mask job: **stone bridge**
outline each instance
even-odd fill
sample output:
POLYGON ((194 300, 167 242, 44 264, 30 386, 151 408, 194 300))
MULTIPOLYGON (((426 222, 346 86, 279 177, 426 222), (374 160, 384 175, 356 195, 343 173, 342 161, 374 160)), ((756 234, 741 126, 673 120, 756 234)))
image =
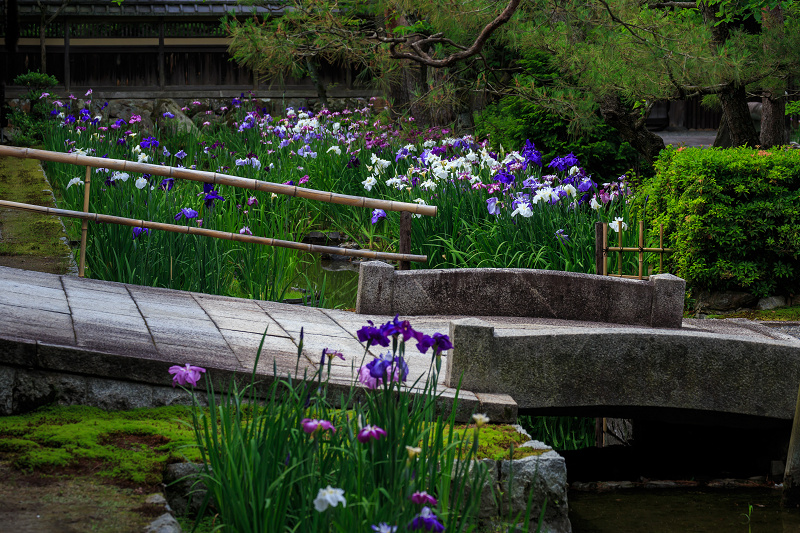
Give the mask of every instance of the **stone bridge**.
MULTIPOLYGON (((232 376, 248 377, 254 368, 257 349, 265 328, 267 333, 256 373, 266 382, 288 372, 315 372, 322 348, 342 350, 348 360, 332 365, 331 384, 343 388, 354 383, 354 367, 359 365, 365 349, 353 335, 366 321, 385 322, 388 314, 363 314, 122 284, 0 267, 0 414, 20 413, 48 402, 83 403, 111 409, 143 407, 185 401, 185 392, 172 388, 167 368, 174 364, 191 364, 209 368, 216 388, 224 387, 232 376), (302 354, 297 358, 301 326, 305 333, 302 354)), ((800 377, 800 341, 748 320, 684 320, 680 329, 534 317, 493 316, 467 317, 463 315, 406 316, 416 328, 429 334, 450 331, 455 348, 444 355, 446 371, 438 377, 444 398, 453 398, 460 380, 459 419, 468 419, 472 412, 487 412, 494 421, 514 421, 518 412, 630 417, 645 412, 703 413, 716 418, 733 416, 772 420, 792 420, 800 377)), ((410 345, 406 355, 411 370, 410 381, 425 380, 431 359, 410 345)))

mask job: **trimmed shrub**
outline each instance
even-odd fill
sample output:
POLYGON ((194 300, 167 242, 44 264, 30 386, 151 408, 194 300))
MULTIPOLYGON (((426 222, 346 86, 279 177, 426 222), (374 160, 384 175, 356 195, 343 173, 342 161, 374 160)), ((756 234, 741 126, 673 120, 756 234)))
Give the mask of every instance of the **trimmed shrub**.
POLYGON ((693 290, 742 290, 762 297, 773 294, 794 294, 800 286, 800 150, 762 150, 742 147, 730 149, 669 148, 663 151, 655 166, 657 175, 644 181, 639 207, 653 235, 657 237, 658 225, 663 223, 667 237, 665 244, 676 251, 668 256, 669 271, 685 279, 693 290))

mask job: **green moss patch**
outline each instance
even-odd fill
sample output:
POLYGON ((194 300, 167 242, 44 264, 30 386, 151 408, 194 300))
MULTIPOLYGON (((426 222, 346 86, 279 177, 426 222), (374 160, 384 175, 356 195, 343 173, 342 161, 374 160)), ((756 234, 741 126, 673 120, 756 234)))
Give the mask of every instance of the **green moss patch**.
MULTIPOLYGON (((66 273, 68 266, 69 249, 62 240, 64 233, 61 223, 57 217, 9 209, 0 209, 0 255, 4 258, 0 264, 16 267, 29 268, 34 264, 34 269, 58 273, 66 273), (19 264, 7 258, 18 256, 25 258, 19 264)), ((3 156, 0 160, 0 199, 42 206, 53 207, 53 197, 38 161, 3 156)))
POLYGON ((99 475, 124 483, 153 485, 161 482, 163 469, 167 463, 199 460, 199 452, 196 448, 193 430, 188 422, 192 416, 187 407, 169 407, 112 412, 90 407, 71 406, 46 408, 27 415, 0 418, 0 459, 7 460, 17 469, 50 473, 80 471, 90 467, 99 475))
MULTIPOLYGON (((516 430, 513 426, 503 425, 485 425, 480 429, 476 457, 482 459, 487 458, 495 460, 509 459, 510 451, 513 445, 513 458, 518 459, 534 455, 540 455, 548 450, 518 447, 529 440, 526 436, 516 430)), ((476 432, 476 425, 466 426, 462 425, 455 428, 455 432, 471 442, 476 432)), ((465 451, 469 448, 465 446, 465 451)))
POLYGON ((770 321, 800 321, 800 306, 792 306, 770 310, 744 310, 722 315, 709 315, 709 318, 745 318, 753 320, 770 321))

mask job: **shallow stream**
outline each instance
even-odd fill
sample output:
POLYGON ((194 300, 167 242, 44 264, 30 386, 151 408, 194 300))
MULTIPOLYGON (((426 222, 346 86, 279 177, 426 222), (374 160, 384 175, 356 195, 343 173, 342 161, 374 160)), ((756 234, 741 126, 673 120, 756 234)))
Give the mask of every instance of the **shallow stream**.
POLYGON ((574 533, 791 533, 800 532, 800 514, 782 512, 780 508, 781 491, 775 488, 753 489, 716 489, 693 488, 689 489, 632 489, 598 493, 569 491, 569 515, 574 533))

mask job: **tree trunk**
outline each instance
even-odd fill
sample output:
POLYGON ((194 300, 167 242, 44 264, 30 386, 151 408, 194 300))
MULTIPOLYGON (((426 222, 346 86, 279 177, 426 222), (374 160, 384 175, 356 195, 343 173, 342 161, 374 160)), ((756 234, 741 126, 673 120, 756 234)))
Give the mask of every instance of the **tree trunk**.
POLYGON ((624 105, 619 97, 615 95, 610 95, 603 98, 600 104, 600 112, 606 122, 618 131, 622 140, 626 141, 643 156, 648 163, 652 164, 658 156, 659 152, 665 148, 663 139, 646 129, 645 122, 641 120, 624 105))
MULTIPOLYGON (((784 79, 767 79, 764 84, 762 100, 762 116, 760 136, 760 143, 762 147, 767 148, 783 145, 787 143, 785 128, 785 99, 784 95, 787 84, 784 79)), ((780 5, 773 8, 763 8, 762 13, 762 31, 765 33, 769 32, 774 38, 780 40, 783 36, 784 17, 780 5)), ((765 38, 764 51, 768 54, 772 51, 771 40, 765 38)))
POLYGON ((766 92, 762 98, 762 116, 760 138, 760 145, 764 148, 770 148, 774 146, 781 146, 787 144, 786 131, 784 126, 785 118, 785 102, 784 91, 781 89, 776 98, 772 99, 772 93, 766 92))
POLYGON ((731 140, 731 146, 735 147, 747 145, 753 147, 759 144, 759 139, 758 134, 752 122, 750 110, 747 104, 747 98, 744 86, 737 86, 728 91, 719 94, 720 99, 727 124, 731 140))
POLYGON ((318 71, 313 61, 310 57, 306 57, 306 65, 308 73, 314 84, 317 91, 318 97, 321 104, 324 108, 328 108, 328 104, 326 87, 324 83, 321 79, 318 71))

